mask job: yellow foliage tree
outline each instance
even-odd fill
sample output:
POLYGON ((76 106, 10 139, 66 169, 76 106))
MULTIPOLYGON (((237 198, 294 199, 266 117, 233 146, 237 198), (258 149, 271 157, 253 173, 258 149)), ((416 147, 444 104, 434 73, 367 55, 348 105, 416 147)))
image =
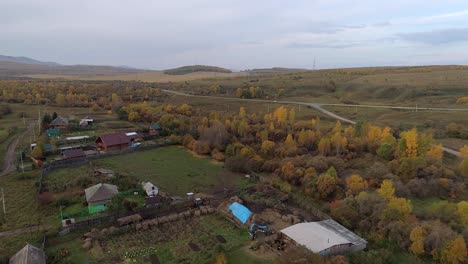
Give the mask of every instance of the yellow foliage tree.
POLYGON ((403 221, 407 219, 410 215, 412 211, 412 206, 410 201, 404 198, 402 198, 392 197, 387 205, 387 207, 383 212, 382 218, 385 220, 392 220, 403 221))
POLYGON ((236 92, 236 96, 239 98, 241 98, 243 95, 243 89, 241 88, 237 88, 236 92))
POLYGON ((274 151, 275 147, 275 142, 267 140, 266 140, 262 142, 261 148, 261 152, 265 154, 270 154, 274 151))
POLYGON ((464 238, 461 236, 457 236, 455 239, 448 243, 448 245, 442 249, 440 261, 444 264, 457 264, 464 263, 467 258, 467 247, 464 238))
POLYGON ((367 181, 360 176, 356 174, 355 174, 346 178, 346 182, 347 188, 353 194, 357 194, 368 187, 368 185, 367 181))
POLYGON ((468 225, 468 202, 466 201, 460 201, 457 205, 457 213, 459 217, 462 224, 464 225, 468 225))
POLYGON ((288 112, 286 107, 282 106, 281 106, 274 111, 273 116, 277 123, 281 125, 283 125, 286 123, 287 119, 288 112))
POLYGON ((226 264, 228 263, 226 255, 223 253, 221 253, 216 256, 216 262, 214 263, 219 264, 226 264))
POLYGON ((290 162, 288 162, 282 166, 281 171, 282 174, 286 180, 290 180, 294 178, 295 177, 295 173, 296 171, 295 167, 293 163, 289 161, 290 162))
POLYGON ((425 253, 424 245, 425 233, 423 228, 419 226, 413 228, 410 234, 410 239, 412 243, 409 249, 412 253, 416 255, 420 255, 425 253))
POLYGON ((296 143, 294 139, 291 134, 288 134, 288 135, 285 140, 285 142, 284 142, 286 146, 290 148, 294 148, 296 147, 296 143))
POLYGON ((325 137, 323 138, 321 138, 318 145, 318 151, 323 155, 328 155, 330 153, 331 149, 331 142, 329 138, 325 137))
POLYGON ((403 132, 401 136, 404 140, 405 138, 406 147, 405 151, 406 157, 412 158, 418 156, 418 134, 416 128, 413 128, 413 129, 403 132))
POLYGON ((439 145, 433 145, 426 153, 426 157, 432 160, 437 162, 441 162, 443 157, 443 149, 442 144, 437 144, 439 145))
POLYGON ((381 185, 379 189, 377 189, 377 192, 383 197, 387 200, 391 200, 394 197, 395 189, 391 180, 384 180, 381 185))
POLYGON ((247 114, 246 111, 244 107, 240 107, 239 113, 239 117, 244 118, 248 115, 247 114))
POLYGON ((460 150, 459 150, 463 157, 468 157, 468 145, 464 145, 461 149, 460 147, 460 150))
POLYGON ((295 113, 295 109, 294 107, 290 109, 289 114, 289 118, 288 118, 290 123, 292 123, 290 124, 294 123, 296 115, 295 113))

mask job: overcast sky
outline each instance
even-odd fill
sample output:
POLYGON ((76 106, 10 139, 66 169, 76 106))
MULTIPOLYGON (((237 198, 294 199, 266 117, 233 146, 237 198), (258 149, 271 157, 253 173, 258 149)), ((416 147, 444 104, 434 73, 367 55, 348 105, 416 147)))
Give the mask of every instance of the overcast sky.
POLYGON ((313 68, 314 57, 318 68, 396 65, 453 64, 468 64, 468 0, 251 0, 164 0, 81 0, 77 1, 57 0, 0 0, 0 55, 23 56, 66 64, 126 65, 140 68, 161 69, 194 64, 215 65, 233 69, 247 69, 272 66, 313 68))

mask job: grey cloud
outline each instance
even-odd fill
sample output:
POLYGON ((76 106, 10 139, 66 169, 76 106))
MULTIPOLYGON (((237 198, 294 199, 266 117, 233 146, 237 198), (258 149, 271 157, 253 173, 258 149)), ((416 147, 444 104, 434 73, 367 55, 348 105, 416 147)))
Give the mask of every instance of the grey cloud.
POLYGON ((402 33, 398 34, 397 36, 402 39, 407 41, 416 42, 433 45, 438 45, 451 43, 468 41, 468 28, 451 28, 447 29, 422 32, 402 33))
POLYGON ((363 44, 357 43, 349 43, 337 44, 329 43, 331 44, 323 43, 301 43, 295 42, 297 43, 292 43, 288 45, 287 44, 287 48, 298 49, 344 49, 357 46, 361 46, 363 44))

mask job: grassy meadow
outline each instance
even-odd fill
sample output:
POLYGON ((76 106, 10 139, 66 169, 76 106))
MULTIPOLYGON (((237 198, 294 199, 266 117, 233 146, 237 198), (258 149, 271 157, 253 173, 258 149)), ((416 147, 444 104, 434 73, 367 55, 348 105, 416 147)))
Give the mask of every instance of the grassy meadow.
POLYGON ((46 185, 57 185, 66 184, 81 175, 88 175, 93 173, 93 168, 103 168, 110 169, 117 173, 135 177, 140 181, 149 181, 161 188, 164 191, 178 195, 183 195, 187 192, 193 191, 197 192, 209 190, 219 184, 222 179, 223 169, 221 165, 214 163, 207 158, 195 157, 184 149, 179 147, 162 147, 162 148, 109 157, 93 161, 91 164, 77 167, 56 170, 46 175, 46 185))

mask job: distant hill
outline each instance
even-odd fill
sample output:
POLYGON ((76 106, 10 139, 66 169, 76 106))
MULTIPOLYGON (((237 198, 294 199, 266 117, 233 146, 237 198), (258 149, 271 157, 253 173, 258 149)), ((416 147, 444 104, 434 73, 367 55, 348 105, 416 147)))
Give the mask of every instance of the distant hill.
POLYGON ((18 57, 10 56, 0 55, 0 62, 12 62, 26 64, 37 65, 54 66, 58 66, 61 65, 55 62, 46 62, 33 59, 26 57, 18 57))
POLYGON ((134 69, 109 66, 81 65, 44 65, 20 63, 9 61, 0 61, 0 76, 14 76, 36 74, 59 75, 88 76, 103 76, 116 75, 140 73, 145 72, 144 70, 140 70, 134 69))
POLYGON ((224 68, 212 66, 198 65, 195 65, 191 66, 185 66, 177 68, 166 70, 164 72, 165 74, 174 75, 182 75, 197 72, 213 72, 226 73, 230 73, 233 71, 224 68))
POLYGON ((301 72, 308 71, 307 69, 295 68, 286 68, 278 67, 274 67, 272 68, 268 68, 256 69, 246 70, 242 72, 246 72, 250 74, 275 74, 288 73, 301 72))

